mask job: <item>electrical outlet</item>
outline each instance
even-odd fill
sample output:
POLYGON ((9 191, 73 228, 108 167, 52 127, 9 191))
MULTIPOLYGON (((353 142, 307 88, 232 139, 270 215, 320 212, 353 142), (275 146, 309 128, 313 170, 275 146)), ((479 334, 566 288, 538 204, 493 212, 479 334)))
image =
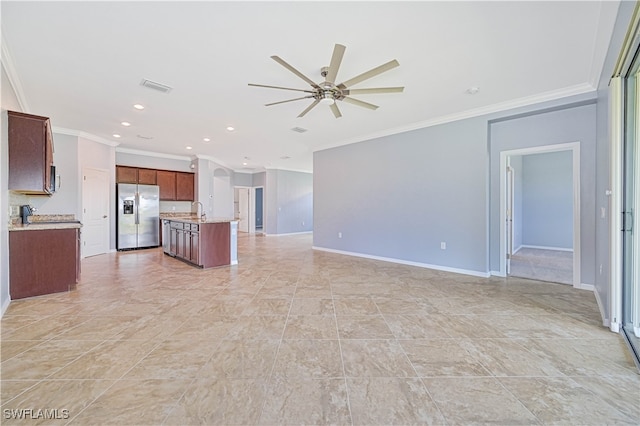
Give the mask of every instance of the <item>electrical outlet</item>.
POLYGON ((301 223, 302 226, 305 226, 305 222, 303 220, 301 223))
POLYGON ((441 242, 440 245, 441 250, 446 250, 446 242, 441 242))
POLYGON ((342 237, 342 232, 338 232, 338 238, 341 239, 342 237))

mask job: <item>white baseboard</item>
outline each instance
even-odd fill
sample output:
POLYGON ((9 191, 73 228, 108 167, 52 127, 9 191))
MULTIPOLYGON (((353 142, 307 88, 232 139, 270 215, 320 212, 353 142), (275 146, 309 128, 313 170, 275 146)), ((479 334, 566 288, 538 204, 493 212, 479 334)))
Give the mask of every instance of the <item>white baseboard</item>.
POLYGON ((595 288, 594 285, 591 285, 582 283, 578 286, 574 286, 574 288, 582 290, 585 290, 595 292, 595 288))
POLYGON ((490 271, 490 276, 497 276, 499 277, 506 278, 506 274, 504 274, 499 271, 490 271))
POLYGON ((528 245, 522 244, 514 253, 521 249, 526 248, 536 249, 549 250, 561 251, 572 252, 574 251, 573 248, 568 248, 556 247, 544 246, 528 245))
POLYGON ((288 233, 274 234, 270 234, 264 233, 265 236, 287 236, 294 235, 311 234, 314 232, 312 231, 303 231, 301 232, 288 233))
POLYGON ((419 267, 436 270, 480 277, 487 278, 491 275, 489 273, 443 266, 416 262, 400 259, 377 256, 353 252, 332 249, 315 246, 311 247, 316 250, 345 255, 370 259, 383 261, 400 264, 419 267))
POLYGON ((599 293, 595 290, 595 286, 594 288, 594 292, 599 311, 600 311, 601 315, 602 321, 603 326, 609 328, 610 326, 610 320, 605 317, 605 313, 604 306, 602 302, 599 293))
POLYGON ((10 304, 11 300, 12 299, 6 299, 2 305, 0 313, 0 317, 2 317, 8 308, 10 304))

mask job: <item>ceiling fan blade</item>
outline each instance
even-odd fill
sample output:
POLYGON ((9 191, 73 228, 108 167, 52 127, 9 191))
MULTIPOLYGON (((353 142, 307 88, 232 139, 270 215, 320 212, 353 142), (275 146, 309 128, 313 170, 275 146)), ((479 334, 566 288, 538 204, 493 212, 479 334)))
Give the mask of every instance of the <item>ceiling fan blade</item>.
POLYGON ((388 62, 359 75, 338 85, 338 87, 342 89, 347 88, 365 80, 369 79, 382 73, 399 66, 398 60, 393 60, 388 62))
POLYGON ((285 103, 295 101, 309 98, 313 98, 313 96, 309 95, 311 96, 308 96, 297 98, 287 100, 265 104, 265 106, 271 106, 273 105, 285 103))
POLYGON ((334 102, 334 103, 330 105, 330 108, 336 118, 338 118, 342 117, 342 115, 337 105, 338 104, 334 102))
POLYGON ((396 93, 403 92, 404 87, 387 87, 383 88, 374 88, 352 89, 346 89, 341 92, 346 95, 367 94, 375 94, 392 93, 396 93))
POLYGON ((307 113, 317 105, 318 105, 320 101, 317 99, 303 111, 298 115, 298 118, 300 118, 307 114, 307 113))
POLYGON ((249 83, 248 85, 250 86, 257 87, 270 88, 287 90, 304 92, 309 93, 313 93, 313 91, 309 90, 291 88, 276 86, 275 86, 256 84, 249 83))
POLYGON ((342 60, 346 47, 340 44, 336 44, 333 52, 331 60, 326 77, 326 81, 330 83, 335 83, 336 76, 342 60))
POLYGON ((315 88, 319 88, 319 86, 314 82, 296 69, 285 61, 279 57, 274 55, 270 57, 277 62, 302 79, 313 87, 315 88))
POLYGON ((360 106, 368 109, 375 110, 379 107, 378 106, 373 104, 349 97, 344 97, 343 101, 350 103, 354 105, 360 106))

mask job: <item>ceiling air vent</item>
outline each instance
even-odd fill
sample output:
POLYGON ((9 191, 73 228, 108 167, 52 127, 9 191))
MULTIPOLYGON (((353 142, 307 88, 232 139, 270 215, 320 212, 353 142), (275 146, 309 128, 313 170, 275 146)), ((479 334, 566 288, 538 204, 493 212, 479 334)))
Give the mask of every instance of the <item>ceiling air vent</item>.
POLYGON ((146 136, 138 134, 137 137, 141 139, 150 140, 154 138, 150 136, 146 136))
POLYGON ((299 127, 295 127, 291 129, 293 131, 299 133, 303 133, 309 130, 304 128, 299 127))
POLYGON ((172 87, 156 82, 147 79, 143 79, 140 84, 145 87, 164 93, 169 93, 172 89, 172 87))

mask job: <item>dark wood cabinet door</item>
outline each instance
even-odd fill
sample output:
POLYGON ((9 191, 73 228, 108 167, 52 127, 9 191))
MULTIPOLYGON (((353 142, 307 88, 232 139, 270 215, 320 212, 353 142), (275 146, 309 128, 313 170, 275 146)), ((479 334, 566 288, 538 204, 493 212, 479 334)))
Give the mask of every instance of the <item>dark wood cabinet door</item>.
POLYGON ((159 192, 160 200, 176 200, 176 172, 158 170, 156 175, 157 181, 157 185, 159 185, 159 192))
POLYGON ((53 165, 53 142, 48 118, 34 115, 8 111, 8 162, 9 178, 8 189, 27 194, 51 194, 51 165, 53 165))
POLYGON ((9 249, 10 291, 11 299, 17 299, 59 292, 69 291, 75 287, 79 270, 77 249, 78 241, 78 231, 74 229, 54 229, 50 230, 38 230, 16 231, 9 232, 9 249))
POLYGON ((199 251, 199 232, 192 231, 190 234, 190 261, 195 264, 200 266, 199 251))
POLYGON ((151 169, 147 169, 139 168, 138 171, 138 184, 157 185, 157 170, 151 169))
POLYGON ((134 167, 120 166, 116 166, 116 183, 138 183, 138 169, 134 167))
POLYGON ((194 183, 194 173, 176 172, 176 200, 183 201, 193 201, 195 192, 194 183))

